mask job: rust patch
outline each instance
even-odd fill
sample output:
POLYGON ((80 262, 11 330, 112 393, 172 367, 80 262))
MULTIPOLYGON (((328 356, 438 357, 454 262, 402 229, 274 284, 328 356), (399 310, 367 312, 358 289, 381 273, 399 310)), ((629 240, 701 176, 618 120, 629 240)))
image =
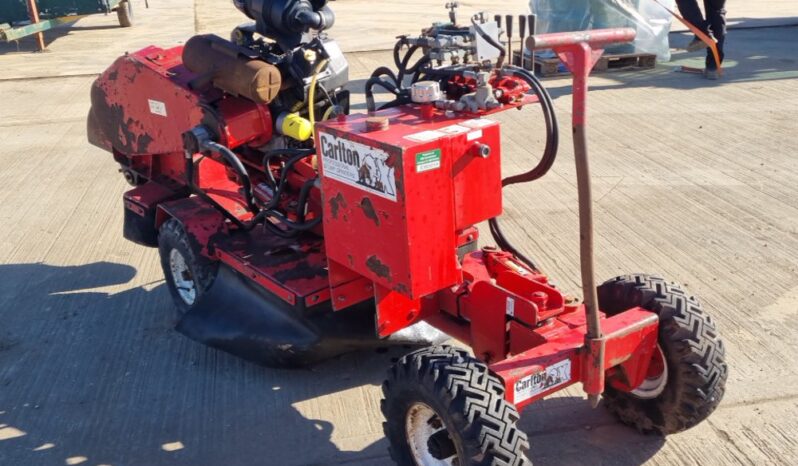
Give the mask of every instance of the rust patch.
POLYGON ((346 208, 346 201, 342 194, 343 193, 339 193, 329 201, 331 210, 331 214, 333 219, 337 219, 339 211, 341 207, 346 208))
POLYGON ((323 277, 327 276, 327 271, 322 267, 317 267, 311 266, 307 261, 297 262, 295 267, 286 270, 282 270, 274 274, 274 278, 280 282, 285 283, 295 280, 304 279, 312 279, 316 277, 323 277))
POLYGON ((368 218, 374 221, 375 224, 378 228, 380 225, 380 221, 375 210, 371 201, 368 197, 363 197, 359 205, 359 206, 363 211, 364 215, 368 218))
POLYGON ((407 295, 409 294, 409 290, 406 285, 402 283, 397 283, 393 288, 393 290, 399 293, 407 295))
POLYGON ((367 268, 379 277, 388 279, 390 282, 390 268, 385 264, 381 262, 377 256, 373 255, 367 258, 366 264, 367 268))
POLYGON ((92 106, 87 128, 90 142, 102 148, 107 144, 112 146, 120 152, 126 155, 132 155, 138 153, 146 153, 149 145, 154 139, 147 134, 136 135, 131 129, 137 122, 129 118, 125 119, 124 108, 118 104, 110 104, 107 94, 98 81, 91 88, 91 100, 92 106))

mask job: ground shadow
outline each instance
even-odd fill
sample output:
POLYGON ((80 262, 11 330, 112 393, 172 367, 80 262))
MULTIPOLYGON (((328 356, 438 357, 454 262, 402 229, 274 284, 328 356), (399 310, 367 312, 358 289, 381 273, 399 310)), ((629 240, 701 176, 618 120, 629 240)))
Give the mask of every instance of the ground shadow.
POLYGON ((406 349, 395 348, 385 352, 371 351, 346 355, 306 370, 277 370, 257 366, 193 342, 172 330, 176 317, 164 286, 158 283, 117 292, 108 288, 129 282, 137 271, 126 265, 105 262, 71 267, 60 267, 43 264, 0 265, 0 374, 0 464, 48 464, 177 465, 329 464, 333 463, 384 464, 388 459, 385 441, 371 442, 349 451, 332 442, 333 429, 343 429, 344 444, 361 444, 346 437, 347 427, 379 415, 372 406, 357 405, 358 409, 335 413, 334 423, 303 414, 303 410, 315 408, 300 403, 338 392, 381 383, 388 365, 406 349))
MULTIPOLYGON (((383 352, 370 351, 345 355, 304 370, 278 370, 261 367, 191 341, 172 330, 176 319, 168 294, 160 282, 116 291, 112 288, 132 281, 137 271, 126 265, 104 262, 63 268, 44 264, 0 265, 0 370, 0 464, 61 465, 65 464, 153 465, 225 465, 390 464, 386 440, 372 441, 382 433, 371 431, 382 414, 359 387, 380 385, 391 362, 409 349, 399 347, 383 352), (344 402, 328 395, 346 390, 351 391, 344 402)), ((520 426, 531 436, 531 457, 541 465, 625 463, 642 463, 662 447, 662 439, 639 436, 601 410, 591 410, 583 399, 574 397, 560 397, 539 402, 525 410, 520 426)))

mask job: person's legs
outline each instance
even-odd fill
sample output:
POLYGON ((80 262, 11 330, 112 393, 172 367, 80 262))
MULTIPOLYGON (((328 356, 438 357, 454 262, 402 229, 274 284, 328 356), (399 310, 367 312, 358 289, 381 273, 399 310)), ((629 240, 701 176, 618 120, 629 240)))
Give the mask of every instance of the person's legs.
POLYGON ((695 26, 703 32, 707 33, 707 23, 704 18, 699 7, 697 0, 676 0, 677 7, 683 18, 695 26))
MULTIPOLYGON (((721 63, 724 58, 724 48, 726 32, 726 13, 725 6, 726 0, 704 0, 704 4, 708 26, 712 33, 717 43, 717 47, 721 63)), ((707 49, 706 68, 709 70, 715 70, 717 67, 711 49, 707 49)))
MULTIPOLYGON (((677 5, 680 12, 684 19, 695 26, 703 32, 708 34, 707 28, 707 24, 699 8, 697 0, 676 0, 677 5)), ((688 52, 695 52, 708 46, 696 36, 695 36, 686 49, 688 52)))

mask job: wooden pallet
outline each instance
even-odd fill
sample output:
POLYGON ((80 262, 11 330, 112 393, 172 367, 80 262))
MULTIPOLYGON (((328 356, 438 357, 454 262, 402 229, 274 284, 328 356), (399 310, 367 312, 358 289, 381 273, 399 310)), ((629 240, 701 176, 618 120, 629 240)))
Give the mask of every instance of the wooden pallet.
MULTIPOLYGON (((592 73, 624 70, 638 70, 655 68, 656 62, 656 54, 634 53, 625 53, 623 54, 604 54, 595 65, 592 73)), ((536 56, 534 60, 534 71, 537 76, 547 77, 548 76, 554 76, 568 73, 558 57, 548 58, 541 58, 536 56)), ((514 52, 514 64, 520 65, 520 52, 514 52)), ((523 67, 531 70, 532 66, 527 56, 523 67)))

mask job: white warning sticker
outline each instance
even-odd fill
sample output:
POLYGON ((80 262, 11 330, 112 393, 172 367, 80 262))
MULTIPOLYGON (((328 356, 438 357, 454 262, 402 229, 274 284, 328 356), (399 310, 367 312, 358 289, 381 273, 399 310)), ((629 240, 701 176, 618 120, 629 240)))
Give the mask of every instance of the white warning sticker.
POLYGON ((508 296, 506 299, 506 307, 505 312, 506 310, 506 315, 510 316, 514 316, 514 308, 515 302, 514 298, 508 296))
POLYGON ((456 125, 451 125, 447 127, 441 128, 440 131, 445 133, 454 135, 455 134, 459 134, 467 132, 471 130, 467 127, 454 124, 456 125))
POLYGON ((167 116, 167 112, 166 107, 164 102, 159 101, 151 99, 148 99, 149 109, 151 113, 157 115, 165 117, 167 116))
POLYGON ((386 164, 390 154, 380 149, 325 133, 319 133, 319 139, 321 144, 322 166, 324 176, 372 193, 384 198, 396 201, 395 169, 386 164))
POLYGON ((482 130, 474 130, 476 131, 472 131, 467 134, 467 141, 472 141, 481 138, 483 135, 482 130))
POLYGON ((571 363, 570 359, 566 359, 557 363, 547 367, 541 371, 518 380, 515 384, 514 389, 514 396, 513 403, 518 403, 529 399, 539 394, 566 383, 571 380, 571 363))
POLYGON ((430 130, 432 131, 424 131, 405 136, 405 138, 421 142, 427 142, 435 140, 445 136, 446 134, 440 131, 430 130))
POLYGON ((474 129, 483 128, 492 124, 496 121, 484 118, 479 118, 481 119, 476 119, 468 120, 459 124, 469 127, 474 129))

